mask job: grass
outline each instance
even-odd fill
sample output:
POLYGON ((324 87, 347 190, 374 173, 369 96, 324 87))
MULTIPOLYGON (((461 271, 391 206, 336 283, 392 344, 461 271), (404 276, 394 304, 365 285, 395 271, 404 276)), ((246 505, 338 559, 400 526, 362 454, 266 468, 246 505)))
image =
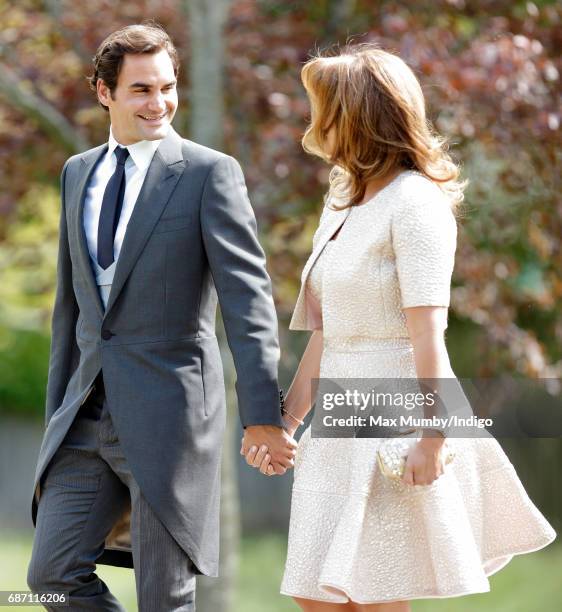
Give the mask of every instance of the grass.
MULTIPOLYGON (((562 545, 552 545, 543 550, 530 554, 516 556, 503 570, 490 577, 491 592, 456 598, 413 601, 412 612, 554 612, 562 609, 562 545)), ((247 537, 243 541, 235 612, 296 612, 298 608, 289 597, 278 595, 285 557, 286 545, 285 537, 278 535, 266 535, 259 537, 247 537)), ((0 539, 0 590, 27 590, 25 575, 31 549, 31 534, 2 531, 0 539)), ((132 570, 99 565, 97 572, 128 611, 136 611, 135 583, 132 570)), ((19 606, 18 610, 36 612, 40 608, 19 606)))

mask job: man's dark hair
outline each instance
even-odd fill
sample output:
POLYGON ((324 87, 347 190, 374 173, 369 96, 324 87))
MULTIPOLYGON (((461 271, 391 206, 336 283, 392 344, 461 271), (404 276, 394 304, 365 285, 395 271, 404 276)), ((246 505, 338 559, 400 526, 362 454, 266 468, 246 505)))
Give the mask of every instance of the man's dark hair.
MULTIPOLYGON (((87 78, 91 88, 97 92, 97 82, 100 78, 108 87, 113 98, 125 54, 153 54, 163 50, 167 51, 173 64, 175 77, 177 77, 179 66, 179 59, 177 51, 170 37, 161 26, 153 22, 142 22, 144 23, 127 26, 112 33, 101 43, 93 59, 95 73, 87 78)), ((102 104, 104 109, 109 110, 106 106, 102 104)))

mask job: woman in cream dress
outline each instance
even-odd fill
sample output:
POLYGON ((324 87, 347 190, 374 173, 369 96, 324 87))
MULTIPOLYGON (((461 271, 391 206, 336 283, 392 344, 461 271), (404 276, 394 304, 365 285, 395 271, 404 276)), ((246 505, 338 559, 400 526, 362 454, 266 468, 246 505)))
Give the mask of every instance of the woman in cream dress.
MULTIPOLYGON (((286 400, 285 425, 292 435, 313 404, 310 381, 314 378, 454 378, 444 340, 457 235, 455 208, 462 199, 463 184, 458 182, 458 171, 426 121, 424 98, 415 75, 399 57, 365 45, 343 49, 338 56, 314 58, 306 64, 301 75, 311 102, 312 120, 303 140, 304 148, 334 165, 329 192, 313 243, 313 251, 303 270, 301 290, 291 324, 291 330, 314 330, 286 400)), ((488 576, 502 568, 515 555, 543 548, 555 538, 555 532, 528 497, 512 465, 495 438, 451 439, 457 453, 453 462, 444 467, 441 452, 444 440, 441 432, 425 430, 408 457, 405 475, 399 483, 384 478, 376 463, 376 451, 382 439, 311 438, 310 427, 302 434, 296 455, 287 560, 280 592, 292 596, 304 611, 408 611, 410 599, 451 597, 490 590, 488 576)), ((265 473, 272 473, 266 449, 252 449, 246 460, 265 473)))

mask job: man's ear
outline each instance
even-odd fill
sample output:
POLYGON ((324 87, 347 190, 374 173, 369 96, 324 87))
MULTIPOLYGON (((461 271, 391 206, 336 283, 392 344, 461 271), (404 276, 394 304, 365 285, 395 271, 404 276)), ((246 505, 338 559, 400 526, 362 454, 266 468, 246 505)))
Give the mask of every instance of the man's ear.
POLYGON ((96 83, 96 89, 99 102, 108 108, 109 105, 108 99, 112 96, 110 90, 102 79, 98 79, 96 83))

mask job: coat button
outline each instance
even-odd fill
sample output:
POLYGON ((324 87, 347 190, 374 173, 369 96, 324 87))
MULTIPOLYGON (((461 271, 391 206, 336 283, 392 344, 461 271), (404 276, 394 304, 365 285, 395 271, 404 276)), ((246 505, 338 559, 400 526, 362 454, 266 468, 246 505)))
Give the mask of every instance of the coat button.
POLYGON ((104 329, 101 334, 101 335, 104 340, 108 340, 114 335, 110 330, 104 329))

